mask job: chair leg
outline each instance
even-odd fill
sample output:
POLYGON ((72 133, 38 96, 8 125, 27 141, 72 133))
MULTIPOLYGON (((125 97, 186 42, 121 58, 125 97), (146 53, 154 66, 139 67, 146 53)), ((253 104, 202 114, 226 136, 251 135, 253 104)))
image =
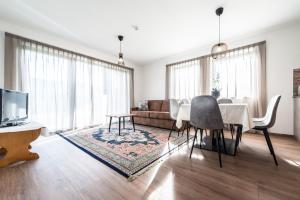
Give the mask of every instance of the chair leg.
POLYGON ((200 149, 201 147, 202 140, 203 134, 203 129, 200 129, 200 149))
POLYGON ((239 145, 240 137, 240 136, 242 133, 242 128, 243 127, 239 126, 237 128, 236 138, 234 152, 234 157, 236 155, 237 149, 239 145))
POLYGON ((240 143, 242 139, 242 135, 243 135, 241 132, 239 139, 240 139, 240 143))
POLYGON ((267 143, 271 154, 273 155, 274 163, 275 161, 276 166, 278 166, 278 164, 274 150, 272 144, 271 140, 269 136, 269 133, 267 129, 263 129, 263 132, 267 143))
POLYGON ((176 123, 176 121, 174 121, 171 129, 169 135, 168 140, 169 140, 172 132, 176 123))
POLYGON ((189 138, 190 126, 188 122, 187 131, 187 143, 189 140, 189 138))
POLYGON ((217 145, 217 149, 219 158, 219 162, 221 169, 222 167, 221 152, 220 150, 219 143, 220 135, 218 134, 220 134, 218 130, 217 132, 216 141, 217 145))
POLYGON ((215 133, 214 135, 215 131, 216 130, 212 130, 210 134, 211 134, 211 149, 213 152, 214 141, 214 137, 215 133))
POLYGON ((185 122, 184 125, 182 133, 182 137, 186 128, 187 130, 187 122, 185 122))
POLYGON ((227 151, 225 143, 224 131, 222 129, 221 131, 221 135, 223 143, 223 146, 225 154, 227 154, 227 151))
POLYGON ((233 140, 234 130, 234 125, 232 124, 230 124, 230 128, 232 140, 233 140))
POLYGON ((190 158, 191 158, 194 146, 196 138, 197 138, 197 133, 198 129, 194 128, 196 129, 194 138, 191 150, 190 154, 190 158))

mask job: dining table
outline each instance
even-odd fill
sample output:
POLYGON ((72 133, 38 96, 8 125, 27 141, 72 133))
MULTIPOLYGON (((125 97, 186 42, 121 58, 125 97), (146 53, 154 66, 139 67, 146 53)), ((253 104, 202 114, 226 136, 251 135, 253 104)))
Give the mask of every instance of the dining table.
MULTIPOLYGON (((242 133, 250 130, 253 126, 252 119, 249 112, 248 105, 244 103, 230 103, 228 104, 219 104, 221 114, 224 124, 229 124, 234 125, 236 131, 235 138, 225 138, 225 142, 226 150, 222 147, 221 149, 228 154, 235 156, 241 139, 242 133)), ((189 122, 190 118, 191 104, 181 104, 177 114, 176 127, 181 128, 185 122, 189 122)), ((203 149, 216 151, 216 147, 214 138, 210 138, 210 136, 206 136, 201 144, 194 146, 203 149)))

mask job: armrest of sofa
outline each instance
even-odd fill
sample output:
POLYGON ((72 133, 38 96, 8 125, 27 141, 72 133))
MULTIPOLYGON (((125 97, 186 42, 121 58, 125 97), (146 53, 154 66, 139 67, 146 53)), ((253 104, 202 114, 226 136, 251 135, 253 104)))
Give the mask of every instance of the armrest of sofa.
POLYGON ((132 107, 130 110, 130 112, 134 111, 138 111, 140 109, 137 107, 132 107))

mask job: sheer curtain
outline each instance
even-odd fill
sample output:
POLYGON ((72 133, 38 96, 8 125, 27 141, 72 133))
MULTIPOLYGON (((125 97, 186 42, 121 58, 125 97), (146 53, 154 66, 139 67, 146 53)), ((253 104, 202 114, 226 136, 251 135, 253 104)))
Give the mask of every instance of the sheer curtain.
POLYGON ((168 89, 167 98, 181 99, 188 98, 190 99, 200 94, 202 89, 201 86, 200 79, 201 75, 200 70, 200 60, 193 60, 195 61, 190 61, 172 65, 167 66, 167 86, 166 86, 168 89))
POLYGON ((189 60, 167 65, 166 70, 166 98, 191 98, 197 95, 210 95, 213 88, 220 91, 220 97, 231 98, 238 102, 248 103, 250 110, 250 114, 255 117, 260 117, 264 115, 266 108, 266 45, 265 41, 254 44, 227 51, 223 54, 219 54, 217 59, 213 59, 210 55, 189 60))
POLYGON ((261 116, 263 113, 263 104, 262 100, 261 91, 265 86, 261 83, 265 80, 261 75, 263 69, 260 50, 259 46, 251 46, 249 47, 240 49, 223 54, 222 54, 216 59, 211 58, 210 62, 212 74, 211 75, 211 88, 217 88, 220 92, 220 97, 230 98, 240 102, 249 103, 250 112, 252 116, 261 116))
POLYGON ((98 60, 45 45, 32 41, 6 35, 6 48, 5 69, 5 87, 8 89, 21 90, 29 93, 29 116, 31 120, 39 122, 45 125, 51 131, 64 130, 105 123, 106 119, 106 114, 113 113, 129 113, 131 100, 133 92, 132 69, 125 68, 106 62, 98 60))

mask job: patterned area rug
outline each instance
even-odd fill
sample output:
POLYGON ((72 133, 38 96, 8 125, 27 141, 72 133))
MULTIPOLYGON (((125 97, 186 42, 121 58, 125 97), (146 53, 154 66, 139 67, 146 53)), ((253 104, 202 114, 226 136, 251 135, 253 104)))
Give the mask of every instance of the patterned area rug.
POLYGON ((186 144, 187 138, 186 133, 178 137, 177 132, 174 131, 169 141, 168 140, 169 130, 137 125, 136 126, 136 131, 134 132, 131 124, 126 124, 126 128, 121 130, 121 135, 118 134, 118 124, 113 124, 110 133, 106 127, 98 127, 87 129, 78 130, 61 133, 59 135, 93 157, 102 162, 122 175, 128 178, 132 178, 144 171, 151 166, 152 166, 164 156, 176 149, 179 145, 186 144))

